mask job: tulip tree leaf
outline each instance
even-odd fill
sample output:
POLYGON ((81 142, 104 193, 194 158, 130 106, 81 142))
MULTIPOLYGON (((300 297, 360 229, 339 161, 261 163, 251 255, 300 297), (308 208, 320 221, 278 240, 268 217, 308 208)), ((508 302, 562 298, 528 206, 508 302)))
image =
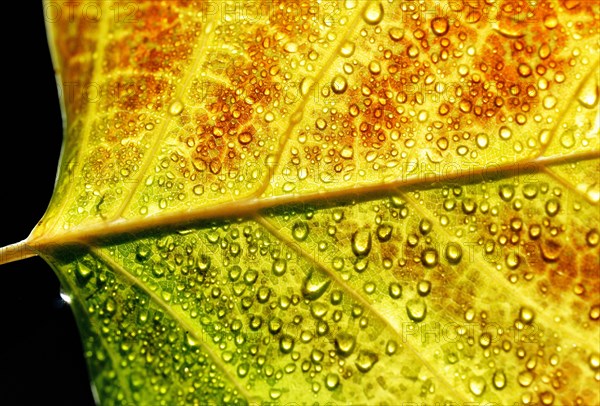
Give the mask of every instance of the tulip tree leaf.
POLYGON ((4 249, 5 259, 33 250, 51 264, 72 302, 100 404, 409 404, 600 404, 599 191, 599 3, 582 0, 460 2, 336 0, 310 1, 171 1, 97 2, 102 18, 92 19, 83 10, 87 3, 70 3, 73 18, 48 21, 50 45, 62 95, 65 135, 56 191, 45 215, 25 243, 4 249))

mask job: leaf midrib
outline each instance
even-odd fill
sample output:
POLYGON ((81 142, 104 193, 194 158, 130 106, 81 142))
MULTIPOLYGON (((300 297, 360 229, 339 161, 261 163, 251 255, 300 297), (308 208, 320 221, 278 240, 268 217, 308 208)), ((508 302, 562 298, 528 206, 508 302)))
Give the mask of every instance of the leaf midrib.
MULTIPOLYGON (((139 219, 118 219, 42 235, 30 236, 26 241, 27 248, 39 252, 50 252, 56 247, 91 244, 114 237, 129 236, 161 230, 173 230, 194 226, 200 223, 215 220, 237 219, 254 215, 264 210, 290 205, 316 203, 323 201, 342 201, 352 199, 369 199, 409 187, 432 186, 431 180, 417 175, 388 182, 327 191, 301 195, 293 194, 260 198, 252 197, 207 208, 199 208, 152 216, 139 219)), ((573 162, 600 158, 600 151, 588 151, 574 154, 538 158, 508 163, 490 168, 481 167, 476 170, 447 173, 438 179, 439 184, 449 180, 456 182, 482 177, 482 179, 505 175, 511 176, 511 171, 522 169, 524 165, 531 165, 535 171, 540 171, 549 166, 573 162)))

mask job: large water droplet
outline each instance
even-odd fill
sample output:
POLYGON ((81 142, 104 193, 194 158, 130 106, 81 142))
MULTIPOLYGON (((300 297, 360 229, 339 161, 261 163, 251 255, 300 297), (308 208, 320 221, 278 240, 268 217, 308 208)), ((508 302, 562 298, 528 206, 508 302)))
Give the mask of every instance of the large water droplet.
POLYGON ((304 281, 302 288, 302 293, 305 298, 311 300, 315 300, 321 297, 326 291, 330 284, 331 280, 327 278, 323 275, 319 273, 310 271, 304 281))
POLYGON ((375 25, 381 22, 383 18, 384 12, 382 4, 378 1, 371 1, 366 7, 363 12, 363 18, 366 23, 371 25, 375 25))
POLYGON ((359 354, 355 362, 356 367, 360 372, 365 373, 371 370, 373 366, 377 363, 379 357, 375 353, 368 351, 359 351, 359 354))
POLYGON ((407 301, 406 305, 406 309, 408 317, 412 320, 416 322, 420 322, 424 320, 426 316, 427 311, 427 307, 425 301, 420 298, 415 298, 407 301))
POLYGON ((294 238, 298 241, 305 241, 308 236, 309 232, 309 228, 306 222, 301 221, 296 223, 292 226, 292 234, 294 238))
POLYGON ((441 36, 447 33, 449 28, 449 24, 447 18, 445 17, 436 17, 432 19, 431 24, 431 28, 434 34, 440 36, 441 36))
POLYGON ((366 229, 362 229, 355 232, 352 236, 352 249, 354 254, 358 257, 360 257, 368 255, 371 249, 372 242, 372 238, 370 230, 366 229))
POLYGON ((503 389, 506 385, 506 377, 503 371, 502 370, 499 370, 495 371, 492 378, 493 387, 499 390, 503 389))
POLYGON ((432 268, 436 266, 438 263, 438 254, 436 250, 432 248, 429 248, 424 250, 421 255, 421 261, 424 266, 428 268, 432 268))
POLYGON ((334 373, 330 373, 326 376, 325 381, 325 385, 328 390, 333 390, 337 388, 340 380, 338 375, 334 373))
POLYGON ((272 267, 272 272, 277 276, 281 276, 286 273, 287 268, 287 264, 286 260, 282 259, 277 259, 273 262, 272 267))
POLYGON ((485 391, 486 387, 485 379, 482 377, 476 376, 478 377, 474 377, 469 380, 469 388, 471 392, 472 393, 477 396, 481 396, 485 391))
POLYGON ((172 102, 169 107, 169 114, 176 116, 182 113, 184 108, 184 106, 182 102, 178 100, 172 102))
POLYGON ((354 349, 356 341, 355 337, 349 333, 341 332, 336 336, 335 341, 335 345, 337 353, 342 356, 346 357, 350 355, 354 349))
POLYGON ((450 242, 446 247, 445 254, 447 261, 452 264, 457 264, 461 261, 462 257, 462 249, 460 245, 458 243, 450 242))

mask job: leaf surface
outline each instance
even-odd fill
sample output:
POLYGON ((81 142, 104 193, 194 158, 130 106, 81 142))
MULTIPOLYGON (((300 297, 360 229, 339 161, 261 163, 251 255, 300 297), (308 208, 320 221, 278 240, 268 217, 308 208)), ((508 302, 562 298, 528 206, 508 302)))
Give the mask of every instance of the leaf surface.
POLYGON ((51 207, 25 243, 50 262, 72 300, 99 400, 104 404, 338 403, 349 404, 449 403, 600 404, 599 257, 599 5, 588 1, 413 2, 345 1, 193 2, 138 2, 125 16, 120 2, 99 2, 104 17, 91 22, 78 3, 72 18, 48 23, 49 40, 62 91, 65 136, 59 174, 51 207))

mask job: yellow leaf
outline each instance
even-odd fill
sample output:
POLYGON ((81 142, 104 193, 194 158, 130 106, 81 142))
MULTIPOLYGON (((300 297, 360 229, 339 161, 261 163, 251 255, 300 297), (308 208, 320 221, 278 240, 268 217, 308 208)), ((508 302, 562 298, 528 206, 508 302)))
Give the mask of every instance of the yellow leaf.
POLYGON ((97 7, 106 18, 90 19, 77 3, 73 21, 59 18, 48 24, 50 45, 62 89, 73 83, 85 84, 75 92, 63 92, 65 136, 58 180, 49 210, 26 241, 3 249, 4 262, 38 253, 53 267, 67 292, 80 325, 91 373, 102 404, 340 403, 373 404, 600 404, 599 195, 599 3, 573 0, 473 2, 300 0, 296 1, 147 1, 134 3, 100 2, 97 7))

